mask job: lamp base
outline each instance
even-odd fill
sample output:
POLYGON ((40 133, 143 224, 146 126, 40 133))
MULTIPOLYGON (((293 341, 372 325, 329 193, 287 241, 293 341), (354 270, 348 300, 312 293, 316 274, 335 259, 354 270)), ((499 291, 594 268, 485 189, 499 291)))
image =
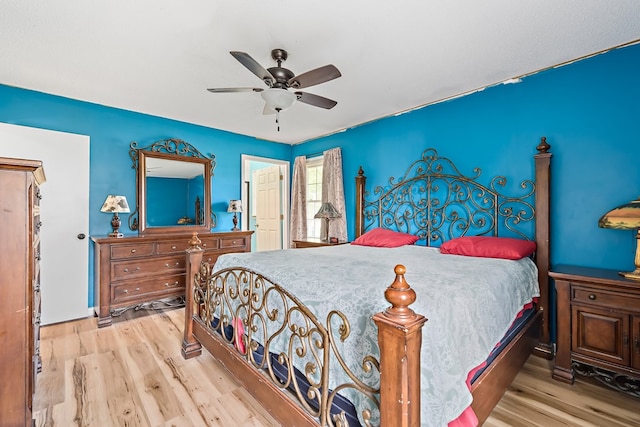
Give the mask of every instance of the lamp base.
POLYGON ((624 277, 628 279, 637 280, 635 281, 640 281, 640 269, 636 269, 636 270, 629 272, 619 272, 619 275, 624 277))

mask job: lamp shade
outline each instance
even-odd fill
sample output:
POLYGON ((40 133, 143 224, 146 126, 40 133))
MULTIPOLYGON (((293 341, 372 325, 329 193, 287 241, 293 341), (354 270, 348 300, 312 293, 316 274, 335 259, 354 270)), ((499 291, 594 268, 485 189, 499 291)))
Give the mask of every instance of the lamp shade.
POLYGON ((598 223, 599 227, 603 228, 620 229, 627 230, 640 228, 640 199, 638 199, 612 209, 601 217, 598 223))
POLYGON ((342 216, 341 215, 330 202, 323 202, 320 208, 316 214, 315 213, 314 218, 339 218, 342 216))
POLYGON ((270 88, 261 92, 261 97, 265 100, 267 107, 277 111, 278 110, 284 110, 290 107, 297 98, 295 94, 285 89, 277 88, 270 88))
POLYGON ((241 200, 230 200, 227 212, 242 212, 242 204, 241 200))
POLYGON ((106 199, 101 208, 101 212, 114 213, 129 213, 130 209, 125 196, 113 195, 108 195, 106 199))

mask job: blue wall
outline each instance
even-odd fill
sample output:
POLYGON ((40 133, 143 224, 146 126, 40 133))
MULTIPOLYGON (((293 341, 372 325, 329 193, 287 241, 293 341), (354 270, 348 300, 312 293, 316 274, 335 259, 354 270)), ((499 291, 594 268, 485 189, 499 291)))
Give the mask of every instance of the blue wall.
MULTIPOLYGON (((390 176, 400 177, 410 162, 418 158, 425 148, 435 147, 440 155, 451 158, 466 175, 475 167, 482 167, 485 176, 495 173, 505 174, 514 184, 533 176, 533 155, 540 136, 546 136, 552 147, 552 262, 632 270, 635 244, 632 232, 598 229, 597 220, 605 211, 640 196, 640 82, 636 77, 640 68, 640 46, 632 46, 524 78, 521 84, 496 86, 474 94, 354 128, 344 132, 291 147, 194 125, 0 85, 0 121, 34 127, 84 134, 91 136, 90 234, 104 235, 110 231, 109 223, 99 211, 105 195, 116 193, 135 201, 135 175, 128 156, 129 143, 136 140, 142 147, 161 139, 175 137, 191 143, 204 153, 215 153, 218 165, 214 173, 212 203, 219 220, 218 231, 231 229, 231 216, 226 214, 228 201, 240 196, 241 154, 293 161, 294 156, 315 153, 337 146, 342 147, 349 236, 353 238, 354 192, 353 177, 361 164, 365 169, 369 186, 385 184, 390 176)), ((90 282, 90 306, 93 302, 93 286, 90 282)))
POLYGON ((552 263, 581 265, 626 270, 632 270, 636 243, 632 232, 597 228, 598 218, 611 208, 640 196, 640 79, 640 44, 526 77, 520 84, 495 86, 470 95, 378 121, 293 147, 293 156, 315 153, 337 146, 342 147, 349 235, 353 237, 354 191, 353 178, 361 164, 367 176, 367 187, 386 184, 389 177, 401 177, 411 161, 417 159, 425 148, 435 147, 440 155, 452 159, 464 174, 470 174, 475 166, 482 168, 484 177, 497 173, 503 174, 514 183, 533 176, 533 154, 541 136, 546 136, 552 147, 552 263))
MULTIPOLYGON (((231 216, 226 213, 228 200, 240 198, 241 190, 241 153, 283 160, 290 160, 291 149, 289 145, 270 142, 191 124, 98 105, 7 86, 0 84, 0 121, 7 123, 66 132, 90 136, 90 170, 89 235, 104 236, 111 231, 109 219, 99 211, 106 194, 121 194, 131 201, 136 200, 136 177, 128 154, 130 142, 137 141, 142 148, 165 138, 178 138, 189 142, 204 154, 215 153, 217 164, 212 181, 212 207, 217 216, 218 224, 214 231, 232 229, 231 216)), ((93 249, 90 244, 89 283, 89 306, 93 306, 93 249)), ((126 234, 136 235, 124 225, 120 231, 126 234)), ((123 216, 123 226, 127 218, 123 216)))

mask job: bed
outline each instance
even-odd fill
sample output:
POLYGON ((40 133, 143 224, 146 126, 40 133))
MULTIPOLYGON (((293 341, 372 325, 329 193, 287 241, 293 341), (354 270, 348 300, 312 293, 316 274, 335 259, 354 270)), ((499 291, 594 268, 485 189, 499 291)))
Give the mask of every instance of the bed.
POLYGON ((478 168, 471 177, 461 174, 451 160, 428 148, 402 177, 367 193, 362 167, 356 178, 356 240, 364 242, 381 229, 404 236, 416 236, 417 243, 390 248, 353 245, 220 256, 215 266, 204 263, 196 234, 187 253, 187 291, 182 352, 185 359, 199 355, 203 346, 215 357, 284 425, 367 425, 404 426, 421 425, 461 425, 482 424, 532 351, 541 356, 551 357, 548 327, 549 216, 550 160, 549 146, 543 137, 534 156, 536 181, 524 180, 514 195, 501 194, 507 181, 499 175, 482 184, 478 168), (445 248, 470 236, 501 236, 499 241, 532 239, 535 243, 535 255, 509 260, 443 254, 445 248), (458 318, 462 319, 455 335, 442 328, 458 318), (482 316, 502 319, 489 327, 477 320, 482 316), (510 287, 512 282, 525 284, 522 291, 510 287), (509 277, 510 283, 499 285, 500 276, 509 277), (453 300, 454 308, 445 308, 446 300, 453 300), (455 377, 454 386, 448 386, 448 377, 455 377), (437 335, 452 342, 434 341, 437 335), (309 271, 299 266, 310 263, 309 271), (504 314, 496 311, 506 305, 504 314), (465 376, 462 390, 460 375, 465 376))

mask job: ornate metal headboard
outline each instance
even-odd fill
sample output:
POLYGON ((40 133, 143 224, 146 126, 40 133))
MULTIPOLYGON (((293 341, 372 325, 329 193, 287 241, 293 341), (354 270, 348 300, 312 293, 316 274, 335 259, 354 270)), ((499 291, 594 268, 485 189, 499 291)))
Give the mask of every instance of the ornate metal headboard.
MULTIPOLYGON (((363 231, 377 227, 395 230, 420 236, 419 244, 438 246, 446 240, 466 235, 482 235, 519 237, 529 239, 534 239, 534 229, 532 221, 535 217, 533 199, 535 184, 530 180, 522 181, 517 195, 508 195, 503 192, 508 180, 503 176, 495 176, 485 185, 479 181, 481 169, 475 168, 471 176, 464 176, 449 158, 439 156, 435 149, 429 148, 422 153, 421 158, 411 164, 404 175, 397 179, 390 177, 388 185, 374 187, 374 197, 370 198, 370 192, 364 192, 362 199, 362 224, 357 226, 363 231)), ((364 181, 364 173, 361 167, 358 176, 364 181)))

